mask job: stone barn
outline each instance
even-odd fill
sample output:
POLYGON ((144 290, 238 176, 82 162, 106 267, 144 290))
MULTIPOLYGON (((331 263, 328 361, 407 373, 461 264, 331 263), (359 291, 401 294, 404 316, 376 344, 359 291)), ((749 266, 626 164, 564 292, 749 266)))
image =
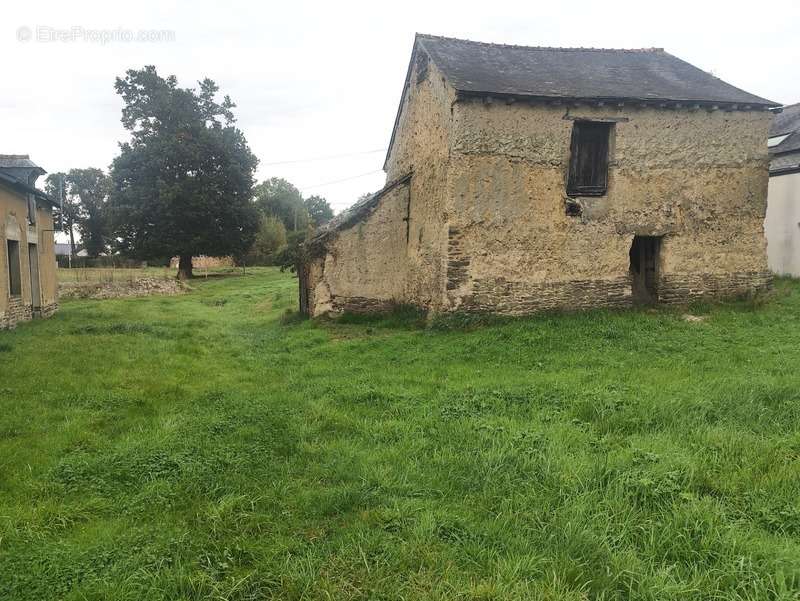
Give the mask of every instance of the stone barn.
POLYGON ((775 103, 738 89, 660 49, 635 50, 522 47, 416 35, 385 164, 387 186, 343 212, 306 244, 306 263, 300 271, 300 309, 312 317, 329 312, 382 310, 402 302, 435 312, 462 311, 521 314, 539 311, 631 306, 638 303, 671 303, 752 293, 770 286, 764 230, 768 173, 767 139, 775 103))

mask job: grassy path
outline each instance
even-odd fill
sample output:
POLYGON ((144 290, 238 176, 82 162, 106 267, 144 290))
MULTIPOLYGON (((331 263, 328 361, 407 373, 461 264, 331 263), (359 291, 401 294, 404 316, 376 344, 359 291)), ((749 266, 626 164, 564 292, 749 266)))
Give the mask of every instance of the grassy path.
POLYGON ((0 600, 87 599, 799 599, 800 583, 800 283, 782 281, 769 304, 693 308, 707 320, 689 324, 673 311, 544 316, 467 329, 448 322, 424 329, 411 316, 317 324, 284 317, 296 298, 296 279, 266 268, 242 277, 209 278, 185 296, 65 303, 58 317, 0 333, 0 600))

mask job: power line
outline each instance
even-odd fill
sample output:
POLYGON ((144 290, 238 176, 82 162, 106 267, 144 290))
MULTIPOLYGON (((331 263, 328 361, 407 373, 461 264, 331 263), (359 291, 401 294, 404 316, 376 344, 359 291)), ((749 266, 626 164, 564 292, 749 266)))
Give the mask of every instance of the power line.
POLYGON ((382 169, 376 170, 361 174, 340 179, 316 184, 309 186, 298 186, 304 190, 316 188, 324 186, 336 184, 360 178, 382 172, 382 169))
POLYGON ((290 164, 322 161, 348 157, 372 154, 386 151, 386 148, 343 154, 318 157, 301 159, 297 159, 265 163, 261 163, 262 166, 270 166, 290 164))

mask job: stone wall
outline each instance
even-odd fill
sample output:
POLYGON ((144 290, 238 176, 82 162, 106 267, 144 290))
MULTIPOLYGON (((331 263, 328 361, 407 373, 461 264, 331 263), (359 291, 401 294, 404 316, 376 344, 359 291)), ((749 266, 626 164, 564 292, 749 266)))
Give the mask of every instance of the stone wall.
POLYGON ((629 253, 634 235, 663 236, 658 268, 663 301, 672 302, 694 298, 735 296, 767 287, 765 244, 762 225, 766 206, 767 164, 766 138, 771 115, 763 112, 720 112, 634 108, 568 108, 522 103, 510 104, 469 100, 454 105, 454 136, 450 162, 449 226, 446 310, 480 310, 515 314, 550 309, 580 309, 592 306, 624 306, 632 303, 629 253), (609 188, 603 197, 568 198, 565 189, 572 126, 576 118, 615 121, 610 146, 609 188), (579 215, 567 215, 567 202, 578 204, 579 215))
POLYGON ((373 212, 355 225, 340 232, 328 247, 328 252, 310 265, 307 276, 310 286, 309 305, 313 315, 329 311, 362 311, 404 300, 409 263, 407 255, 407 227, 404 219, 407 215, 411 189, 408 183, 393 189, 384 195, 373 212))
POLYGON ((304 274, 308 291, 308 311, 310 315, 342 311, 362 312, 388 309, 399 302, 438 309, 444 300, 442 292, 446 266, 447 223, 444 208, 446 203, 450 129, 450 108, 455 96, 445 84, 439 71, 429 62, 423 76, 418 76, 419 64, 414 62, 409 77, 409 85, 405 92, 393 148, 386 162, 387 182, 393 182, 413 173, 408 183, 393 189, 384 195, 376 209, 358 223, 339 232, 329 242, 326 256, 313 260, 304 274))
POLYGON ((14 329, 19 322, 27 321, 32 319, 32 309, 30 305, 24 303, 21 297, 10 297, 7 302, 5 313, 0 313, 0 329, 14 329))
POLYGON ((53 315, 57 312, 59 307, 58 303, 50 303, 52 304, 45 305, 41 307, 38 317, 45 318, 51 317, 53 315))
POLYGON ((659 283, 658 301, 665 304, 682 304, 688 301, 710 298, 729 298, 748 297, 756 293, 769 288, 772 284, 772 274, 768 270, 758 272, 708 273, 703 274, 683 273, 664 274, 659 283))
POLYGON ((438 309, 443 303, 442 287, 446 269, 447 219, 445 211, 448 190, 447 184, 451 138, 451 107, 455 99, 455 93, 445 82, 441 73, 431 62, 415 60, 412 67, 394 142, 386 164, 387 183, 412 172, 408 220, 408 238, 406 246, 406 269, 403 293, 399 300, 408 303, 438 309))
POLYGON ((0 185, 0 329, 13 328, 21 321, 29 320, 35 316, 48 317, 54 313, 58 306, 57 277, 53 231, 53 221, 50 209, 47 205, 37 206, 36 224, 28 225, 26 197, 11 189, 0 185), (16 240, 19 244, 21 285, 21 294, 13 297, 9 291, 7 244, 8 240, 16 240), (40 306, 34 315, 33 288, 31 278, 30 263, 31 259, 38 260, 40 299, 40 306), (35 248, 38 256, 30 257, 29 248, 35 248))
POLYGON ((517 314, 546 310, 628 306, 634 302, 629 254, 635 235, 661 237, 657 274, 658 300, 670 303, 747 294, 769 287, 763 227, 768 176, 767 134, 772 116, 767 112, 644 108, 630 105, 609 107, 565 106, 458 97, 432 63, 414 59, 386 168, 388 182, 414 172, 406 191, 395 190, 358 224, 342 231, 329 242, 326 256, 309 265, 310 315, 339 310, 368 311, 385 308, 399 301, 438 311, 482 311, 517 314), (575 120, 611 121, 608 193, 599 197, 567 197, 565 183, 569 166, 571 133, 575 120))
MULTIPOLYGON (((193 269, 203 270, 204 269, 226 267, 232 267, 236 264, 231 256, 213 256, 199 255, 192 258, 193 269)), ((178 268, 180 258, 176 256, 170 259, 170 268, 174 270, 178 268)))

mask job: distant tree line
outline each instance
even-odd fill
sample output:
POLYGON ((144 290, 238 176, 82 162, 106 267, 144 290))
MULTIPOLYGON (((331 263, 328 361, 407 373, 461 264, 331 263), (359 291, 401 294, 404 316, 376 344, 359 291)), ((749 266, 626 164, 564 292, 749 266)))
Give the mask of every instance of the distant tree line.
POLYGON ((254 190, 255 204, 261 215, 260 225, 253 247, 244 260, 250 264, 281 264, 287 248, 298 244, 317 228, 328 222, 334 215, 329 203, 325 198, 315 195, 304 198, 298 188, 284 179, 272 178, 257 185, 254 190))
POLYGON ((108 174, 97 168, 73 169, 66 173, 53 173, 46 179, 46 191, 56 200, 64 199, 58 215, 70 239, 71 253, 75 255, 75 230, 80 234, 81 244, 90 258, 109 253, 131 259, 162 261, 179 256, 178 278, 192 277, 192 257, 197 255, 228 256, 249 264, 277 264, 285 261, 311 232, 334 217, 327 199, 314 195, 304 199, 298 188, 282 178, 272 178, 256 185, 254 175, 258 162, 241 131, 235 125, 234 104, 228 96, 217 99, 219 88, 210 78, 198 82, 198 88, 179 88, 175 76, 161 77, 152 65, 142 69, 127 71, 124 78, 116 78, 115 89, 123 99, 122 122, 131 138, 122 144, 108 174))
POLYGON ((67 173, 60 172, 49 174, 45 181, 45 190, 55 201, 61 201, 55 212, 55 219, 69 236, 70 253, 74 259, 77 253, 75 238, 75 230, 79 233, 82 245, 90 257, 98 257, 108 249, 110 242, 110 224, 106 204, 111 186, 111 178, 100 169, 93 168, 72 169, 67 173))

